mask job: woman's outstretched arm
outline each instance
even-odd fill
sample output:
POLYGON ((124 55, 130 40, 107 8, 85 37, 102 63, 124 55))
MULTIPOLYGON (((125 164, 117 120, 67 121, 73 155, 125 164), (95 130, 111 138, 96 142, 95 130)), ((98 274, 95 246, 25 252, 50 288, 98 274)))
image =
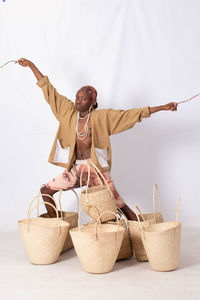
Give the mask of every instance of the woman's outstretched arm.
POLYGON ((169 104, 153 107, 149 107, 149 110, 151 114, 159 111, 166 110, 176 111, 177 109, 178 103, 174 102, 172 102, 168 103, 169 104))
POLYGON ((59 122, 60 121, 61 121, 64 116, 70 111, 74 110, 75 106, 73 102, 64 96, 59 94, 56 89, 50 82, 48 76, 44 76, 32 62, 24 58, 20 58, 16 63, 19 63, 21 66, 26 67, 30 67, 34 74, 37 80, 37 84, 42 90, 45 98, 47 102, 50 106, 53 113, 59 122))
POLYGON ((17 60, 16 63, 20 63, 19 64, 24 67, 29 67, 31 69, 35 76, 38 81, 44 77, 44 76, 38 69, 34 64, 34 63, 24 58, 21 58, 17 60))

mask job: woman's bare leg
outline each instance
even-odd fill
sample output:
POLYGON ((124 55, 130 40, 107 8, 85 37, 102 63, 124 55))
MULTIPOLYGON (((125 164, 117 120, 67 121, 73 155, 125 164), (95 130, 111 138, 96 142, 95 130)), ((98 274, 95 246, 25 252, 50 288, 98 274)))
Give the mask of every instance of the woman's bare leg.
POLYGON ((122 211, 126 216, 128 220, 132 220, 137 221, 137 219, 136 215, 130 208, 126 203, 124 206, 120 208, 122 211))
MULTIPOLYGON (((51 196, 52 196, 57 192, 59 191, 48 188, 45 184, 41 189, 41 193, 43 194, 47 194, 51 196)), ((56 216, 56 211, 49 205, 45 204, 45 206, 50 217, 51 218, 55 218, 56 216)), ((55 201, 49 197, 47 196, 42 196, 43 200, 46 202, 50 203, 55 206, 55 201)))

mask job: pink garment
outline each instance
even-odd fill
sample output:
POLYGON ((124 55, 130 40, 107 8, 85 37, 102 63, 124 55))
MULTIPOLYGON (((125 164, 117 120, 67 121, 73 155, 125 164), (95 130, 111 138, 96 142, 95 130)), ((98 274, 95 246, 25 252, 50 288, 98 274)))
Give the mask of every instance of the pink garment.
MULTIPOLYGON (((92 160, 91 159, 88 159, 84 160, 76 160, 72 167, 69 171, 65 170, 61 174, 54 178, 46 184, 47 187, 53 190, 62 190, 66 191, 72 189, 81 187, 80 186, 80 178, 81 172, 84 166, 85 166, 84 170, 83 171, 82 182, 82 186, 87 185, 88 173, 88 167, 84 165, 88 163, 92 160)), ((112 192, 116 202, 117 207, 122 208, 125 204, 125 203, 118 193, 115 187, 111 177, 109 171, 103 171, 102 174, 108 184, 108 185, 112 192)), ((99 179, 96 174, 93 167, 90 164, 90 178, 89 187, 100 185, 99 179)), ((105 181, 101 178, 101 182, 105 185, 106 185, 105 181)))

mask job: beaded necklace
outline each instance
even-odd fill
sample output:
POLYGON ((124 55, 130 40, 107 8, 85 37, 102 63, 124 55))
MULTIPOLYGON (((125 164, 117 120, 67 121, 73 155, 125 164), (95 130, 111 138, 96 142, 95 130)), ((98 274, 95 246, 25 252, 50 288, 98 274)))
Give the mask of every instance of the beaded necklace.
POLYGON ((91 112, 87 115, 84 117, 80 117, 80 112, 78 112, 76 123, 76 131, 78 139, 82 140, 86 139, 88 132, 88 124, 91 113, 91 112), (86 122, 85 123, 84 127, 79 133, 78 128, 78 124, 80 119, 85 119, 87 118, 86 122))

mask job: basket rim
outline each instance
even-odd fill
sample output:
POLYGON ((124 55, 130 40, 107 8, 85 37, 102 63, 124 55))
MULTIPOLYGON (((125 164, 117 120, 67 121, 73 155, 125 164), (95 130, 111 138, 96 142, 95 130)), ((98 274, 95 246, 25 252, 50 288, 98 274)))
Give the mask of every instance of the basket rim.
MULTIPOLYGON (((103 227, 107 229, 106 231, 101 231, 101 233, 114 233, 119 231, 120 232, 124 232, 125 230, 125 228, 124 227, 119 225, 119 226, 114 225, 110 224, 99 224, 97 227, 97 234, 98 232, 98 228, 99 228, 103 227)), ((84 225, 74 228, 70 229, 70 231, 80 233, 94 233, 95 235, 95 224, 97 223, 93 223, 93 224, 84 225)))
POLYGON ((88 195, 92 192, 101 193, 106 191, 106 192, 108 191, 110 193, 109 189, 105 186, 96 186, 92 187, 89 187, 89 188, 82 191, 81 194, 82 195, 86 195, 86 191, 88 195))
POLYGON ((165 232, 166 233, 167 231, 171 231, 173 229, 180 228, 182 224, 181 222, 177 222, 173 221, 174 222, 167 222, 159 223, 151 224, 150 227, 152 226, 153 227, 160 227, 164 226, 163 227, 168 224, 168 225, 172 225, 170 227, 161 229, 162 230, 156 231, 150 231, 149 232, 148 227, 147 228, 143 228, 143 231, 146 233, 144 234, 155 235, 161 234, 165 232))
MULTIPOLYGON (((57 218, 30 218, 29 220, 29 224, 30 226, 34 226, 36 227, 40 226, 44 228, 57 228, 58 226, 57 222, 57 218)), ((70 225, 67 221, 61 220, 59 217, 59 227, 69 227, 70 225)), ((28 225, 28 220, 26 219, 21 219, 17 221, 18 225, 28 225)))
MULTIPOLYGON (((70 214, 69 217, 78 215, 78 212, 72 211, 62 211, 62 213, 67 214, 69 213, 70 214)), ((43 213, 38 216, 41 217, 45 215, 48 215, 47 211, 46 213, 43 213)), ((58 212, 61 212, 59 209, 58 212)), ((59 219, 62 219, 60 216, 59 219)))

